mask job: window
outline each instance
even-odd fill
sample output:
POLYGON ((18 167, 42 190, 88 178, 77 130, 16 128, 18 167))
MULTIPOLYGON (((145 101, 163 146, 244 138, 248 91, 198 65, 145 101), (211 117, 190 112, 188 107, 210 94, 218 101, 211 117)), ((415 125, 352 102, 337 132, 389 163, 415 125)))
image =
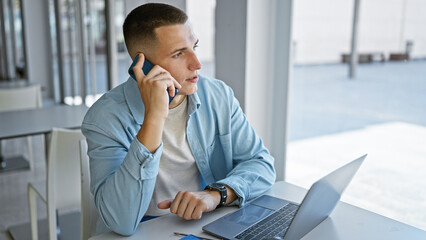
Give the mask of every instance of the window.
POLYGON ((214 58, 215 22, 215 13, 216 1, 214 0, 203 1, 193 0, 187 0, 186 4, 187 8, 186 12, 192 25, 194 31, 200 41, 197 50, 197 55, 202 65, 200 72, 200 74, 211 77, 215 76, 214 58))
POLYGON ((23 35, 23 30, 21 14, 22 12, 20 0, 11 0, 9 1, 1 1, 0 14, 0 77, 0 81, 3 80, 9 81, 26 78, 26 72, 25 51, 23 35))
POLYGON ((422 14, 426 9, 426 3, 412 0, 403 0, 390 2, 381 0, 361 1, 358 38, 359 62, 355 79, 348 78, 348 66, 343 55, 349 53, 351 36, 353 1, 328 0, 324 1, 302 0, 294 2, 294 24, 293 28, 294 48, 294 62, 293 77, 290 86, 289 135, 287 162, 287 181, 309 188, 312 183, 330 171, 365 153, 369 154, 366 160, 343 196, 342 200, 420 228, 426 229, 426 220, 424 212, 418 210, 426 208, 426 182, 424 178, 426 151, 424 147, 426 140, 426 66, 426 33, 422 29, 426 21, 426 17, 422 14))

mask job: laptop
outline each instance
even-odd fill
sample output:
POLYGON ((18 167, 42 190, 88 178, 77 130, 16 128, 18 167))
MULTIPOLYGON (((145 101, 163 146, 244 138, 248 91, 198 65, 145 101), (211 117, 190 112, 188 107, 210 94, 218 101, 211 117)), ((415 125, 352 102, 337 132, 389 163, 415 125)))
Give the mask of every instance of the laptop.
POLYGON ((246 240, 253 239, 257 240, 266 239, 278 239, 295 240, 301 238, 313 229, 331 214, 340 199, 342 194, 366 157, 367 154, 350 162, 325 176, 313 184, 305 196, 301 204, 299 205, 293 202, 267 195, 263 195, 236 211, 220 218, 202 227, 205 232, 218 237, 226 239, 231 239, 246 240))

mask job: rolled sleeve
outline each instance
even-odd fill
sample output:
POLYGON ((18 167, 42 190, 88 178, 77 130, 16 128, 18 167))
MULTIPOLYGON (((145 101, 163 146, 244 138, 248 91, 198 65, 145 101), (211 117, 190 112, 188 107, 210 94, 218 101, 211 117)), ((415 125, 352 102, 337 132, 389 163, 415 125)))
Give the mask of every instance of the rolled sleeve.
POLYGON ((238 198, 231 203, 227 205, 229 206, 235 206, 233 205, 242 206, 246 203, 246 196, 249 197, 250 195, 250 188, 248 183, 242 178, 238 176, 234 175, 235 176, 230 176, 217 182, 224 184, 233 190, 237 196, 237 197, 238 198))
POLYGON ((129 153, 126 157, 123 162, 125 168, 135 179, 140 180, 146 180, 156 178, 158 172, 160 160, 161 155, 163 147, 163 143, 162 142, 154 153, 151 153, 143 144, 142 145, 136 137, 131 144, 129 149, 129 153))

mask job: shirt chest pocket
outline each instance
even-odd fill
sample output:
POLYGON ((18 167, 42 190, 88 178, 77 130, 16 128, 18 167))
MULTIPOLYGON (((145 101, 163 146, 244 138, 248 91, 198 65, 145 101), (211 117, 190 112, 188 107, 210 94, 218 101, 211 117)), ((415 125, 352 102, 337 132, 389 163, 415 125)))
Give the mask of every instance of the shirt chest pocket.
POLYGON ((223 135, 216 135, 213 140, 211 144, 207 149, 207 155, 210 167, 214 176, 217 180, 225 178, 227 173, 233 168, 232 153, 232 143, 231 134, 225 134, 223 135))

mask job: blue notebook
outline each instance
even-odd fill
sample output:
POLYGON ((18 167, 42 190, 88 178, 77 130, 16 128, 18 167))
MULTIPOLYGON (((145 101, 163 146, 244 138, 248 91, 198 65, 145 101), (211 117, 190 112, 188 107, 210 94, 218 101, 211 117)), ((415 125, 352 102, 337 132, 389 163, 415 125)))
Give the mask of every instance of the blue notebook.
POLYGON ((180 239, 183 240, 201 240, 201 239, 192 235, 187 235, 189 236, 186 236, 180 239))

